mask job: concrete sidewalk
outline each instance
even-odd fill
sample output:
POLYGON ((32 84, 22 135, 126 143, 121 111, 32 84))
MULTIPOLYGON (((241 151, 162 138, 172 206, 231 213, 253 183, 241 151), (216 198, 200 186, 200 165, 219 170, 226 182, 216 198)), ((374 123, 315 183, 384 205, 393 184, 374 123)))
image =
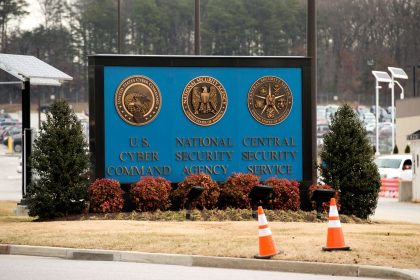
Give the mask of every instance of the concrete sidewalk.
POLYGON ((164 264, 188 266, 211 267, 219 268, 242 269, 272 271, 303 273, 344 276, 363 277, 394 279, 420 279, 420 270, 397 269, 393 268, 385 267, 362 265, 350 265, 323 263, 273 260, 262 260, 241 258, 213 257, 190 255, 160 254, 125 251, 105 250, 83 249, 78 249, 54 247, 48 247, 17 245, 10 245, 0 244, 0 254, 23 255, 50 257, 56 257, 69 259, 111 261, 136 262, 143 263, 164 264))

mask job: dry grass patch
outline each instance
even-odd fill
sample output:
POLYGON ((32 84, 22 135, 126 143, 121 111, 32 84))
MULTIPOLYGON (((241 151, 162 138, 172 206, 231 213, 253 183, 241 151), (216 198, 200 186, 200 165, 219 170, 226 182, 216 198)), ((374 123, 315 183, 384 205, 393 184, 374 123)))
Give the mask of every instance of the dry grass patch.
POLYGON ((15 211, 17 206, 17 202, 15 201, 0 201, 0 221, 7 222, 23 222, 32 221, 33 219, 34 218, 24 217, 19 217, 15 216, 15 211))
POLYGON ((16 201, 0 201, 0 217, 3 216, 9 216, 14 214, 13 210, 15 209, 17 204, 16 201))
MULTIPOLYGON (((157 222, 110 220, 91 221, 21 222, 8 222, 0 221, 0 243, 71 247, 76 248, 88 248, 111 249, 182 254, 191 254, 215 256, 226 256, 252 258, 258 251, 257 223, 252 221, 234 222, 157 222)), ((270 224, 278 246, 284 253, 275 257, 275 259, 358 264, 386 265, 396 267, 420 267, 420 225, 400 224, 343 224, 345 234, 346 242, 354 250, 350 252, 322 252, 321 247, 325 245, 327 225, 322 223, 288 223, 274 222, 270 224)))
MULTIPOLYGON (((126 213, 104 216, 81 216, 72 221, 34 222, 29 218, 14 217, 12 211, 16 206, 16 202, 1 202, 0 203, 0 243, 52 246, 79 248, 89 248, 127 250, 165 253, 252 258, 258 251, 257 221, 225 221, 221 222, 203 221, 183 222, 184 213, 164 213, 162 219, 175 218, 183 221, 146 221, 140 219, 153 216, 142 216, 137 213, 126 213), (131 220, 82 220, 87 219, 115 218, 124 219, 131 216, 131 220)), ((346 242, 353 250, 349 252, 322 252, 321 248, 325 245, 326 240, 327 224, 318 221, 314 223, 302 222, 270 222, 277 245, 284 253, 277 255, 274 259, 357 264, 383 265, 404 268, 420 268, 420 225, 410 224, 384 223, 342 224, 346 242)))

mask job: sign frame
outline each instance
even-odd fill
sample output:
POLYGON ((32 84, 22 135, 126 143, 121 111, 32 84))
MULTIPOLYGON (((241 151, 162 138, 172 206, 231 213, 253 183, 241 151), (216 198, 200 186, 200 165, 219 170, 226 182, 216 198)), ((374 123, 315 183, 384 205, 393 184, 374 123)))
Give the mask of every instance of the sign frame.
POLYGON ((89 98, 89 143, 91 155, 91 179, 92 181, 98 178, 105 178, 105 139, 104 70, 107 66, 126 67, 218 67, 236 68, 247 67, 270 68, 300 68, 302 81, 302 181, 302 185, 307 186, 315 183, 316 177, 316 106, 315 93, 311 91, 311 67, 312 59, 309 57, 277 57, 247 56, 157 56, 135 55, 93 55, 88 57, 88 76, 89 98))

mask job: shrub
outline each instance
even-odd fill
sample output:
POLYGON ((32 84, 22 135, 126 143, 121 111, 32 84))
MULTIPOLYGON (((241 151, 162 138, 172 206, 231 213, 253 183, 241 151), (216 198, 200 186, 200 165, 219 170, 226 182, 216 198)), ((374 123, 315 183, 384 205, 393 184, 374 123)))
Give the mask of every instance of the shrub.
POLYGON ((266 180, 263 184, 273 187, 273 192, 271 198, 269 202, 269 206, 271 209, 286 210, 291 210, 295 211, 299 210, 300 205, 300 201, 299 184, 297 181, 290 181, 286 179, 282 179, 273 177, 266 180))
POLYGON ((200 198, 192 203, 192 207, 195 207, 199 209, 213 209, 217 203, 220 192, 220 189, 218 185, 209 175, 205 174, 193 174, 186 177, 183 182, 180 182, 177 189, 172 193, 172 201, 177 201, 178 206, 182 208, 185 204, 189 192, 193 186, 203 186, 204 190, 200 198))
POLYGON ((130 191, 130 198, 135 206, 136 210, 141 211, 146 211, 167 210, 170 206, 170 199, 169 199, 171 188, 171 183, 167 180, 160 177, 156 178, 152 177, 142 177, 140 181, 132 185, 130 191))
POLYGON ((218 203, 218 209, 226 209, 227 207, 245 209, 251 207, 251 201, 249 197, 249 194, 254 186, 260 183, 259 177, 255 175, 251 174, 241 173, 233 173, 222 186, 220 192, 218 203))
POLYGON ((81 214, 86 207, 86 203, 88 196, 88 177, 89 159, 87 143, 84 137, 81 124, 77 117, 66 102, 62 100, 58 100, 49 107, 46 116, 46 120, 41 124, 38 137, 34 140, 33 151, 30 161, 34 172, 38 175, 38 179, 33 181, 28 187, 27 199, 30 216, 37 216, 41 219, 46 219, 66 216, 72 214, 81 214))
POLYGON ((403 151, 407 154, 409 154, 411 152, 410 148, 411 147, 407 144, 405 148, 405 151, 403 151))
POLYGON ((103 213, 118 212, 122 210, 124 203, 123 195, 124 191, 122 190, 119 182, 113 179, 98 179, 89 186, 90 202, 90 207, 92 212, 99 213, 103 213))
POLYGON ((341 192, 339 194, 341 205, 342 214, 355 215, 360 218, 365 219, 374 212, 377 205, 380 180, 378 169, 374 162, 374 153, 366 132, 360 120, 349 105, 343 105, 338 110, 332 120, 329 131, 324 136, 324 144, 320 152, 321 162, 320 169, 323 182, 341 192))
POLYGON ((399 150, 397 145, 395 145, 393 149, 393 154, 399 154, 399 150))
MULTIPOLYGON (((311 202, 312 206, 312 209, 316 210, 316 204, 313 200, 312 202, 312 197, 315 190, 320 189, 334 189, 330 186, 325 184, 324 185, 318 184, 314 184, 310 186, 308 190, 308 197, 311 202)), ((341 206, 339 199, 338 192, 336 192, 334 196, 335 200, 336 198, 336 203, 338 211, 340 210, 341 206)), ((322 204, 323 210, 323 212, 328 212, 329 210, 330 203, 329 202, 325 202, 322 204)))

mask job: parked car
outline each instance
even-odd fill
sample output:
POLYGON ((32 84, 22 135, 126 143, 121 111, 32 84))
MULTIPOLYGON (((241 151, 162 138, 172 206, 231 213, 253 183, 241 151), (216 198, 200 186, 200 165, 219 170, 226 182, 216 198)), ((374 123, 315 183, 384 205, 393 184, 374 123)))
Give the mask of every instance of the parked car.
POLYGON ((404 154, 402 155, 386 155, 378 157, 375 161, 375 163, 378 167, 381 178, 394 178, 398 179, 412 181, 412 156, 409 154, 404 154))
POLYGON ((325 134, 329 131, 329 126, 325 124, 320 125, 319 123, 317 126, 317 137, 319 138, 323 138, 325 134))
POLYGON ((363 116, 365 113, 369 113, 370 112, 368 108, 366 106, 360 105, 358 107, 357 105, 356 112, 357 112, 359 116, 363 116))
POLYGON ((367 112, 362 115, 362 121, 366 130, 369 132, 373 132, 376 128, 376 118, 372 113, 368 112, 367 112))
POLYGON ((376 128, 376 124, 374 123, 366 123, 364 126, 367 132, 373 134, 375 132, 376 128))
POLYGON ((0 136, 3 133, 6 128, 6 127, 20 125, 21 123, 19 121, 15 120, 7 120, 5 121, 0 123, 0 136))
POLYGON ((21 134, 22 130, 21 126, 7 126, 4 131, 0 135, 0 140, 3 144, 7 145, 8 141, 8 137, 11 136, 18 134, 21 134))
POLYGON ((326 122, 326 111, 325 106, 322 106, 318 105, 317 108, 317 120, 325 120, 326 122))
POLYGON ((335 115, 335 114, 338 110, 339 109, 339 105, 330 105, 326 106, 326 117, 327 119, 329 124, 331 124, 332 119, 335 115))
MULTIPOLYGON (((379 106, 379 115, 378 117, 380 122, 388 122, 386 121, 391 120, 391 115, 383 108, 379 106)), ((376 106, 371 106, 370 111, 370 112, 376 116, 376 109, 375 111, 376 106)))
POLYGON ((378 123, 378 128, 380 137, 381 136, 387 136, 385 137, 391 136, 392 132, 392 126, 393 126, 391 122, 380 122, 382 123, 378 123))
POLYGON ((5 112, 3 111, 5 110, 0 110, 0 120, 2 118, 6 119, 11 118, 10 114, 9 114, 5 112))
POLYGON ((388 107, 386 108, 388 109, 386 109, 389 114, 391 115, 393 110, 394 112, 394 117, 395 115, 395 109, 397 108, 390 106, 388 107))

